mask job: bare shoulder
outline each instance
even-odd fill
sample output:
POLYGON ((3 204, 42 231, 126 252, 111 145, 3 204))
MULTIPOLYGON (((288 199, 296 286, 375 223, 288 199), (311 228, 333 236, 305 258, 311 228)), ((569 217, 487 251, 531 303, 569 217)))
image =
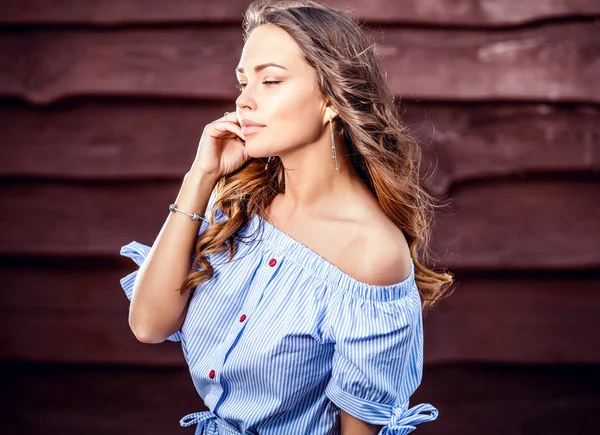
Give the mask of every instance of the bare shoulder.
POLYGON ((406 279, 410 273, 411 263, 410 250, 406 239, 402 231, 385 214, 381 213, 371 213, 361 224, 361 238, 364 242, 362 252, 360 256, 360 265, 357 269, 362 281, 375 285, 390 285, 398 283, 406 279))

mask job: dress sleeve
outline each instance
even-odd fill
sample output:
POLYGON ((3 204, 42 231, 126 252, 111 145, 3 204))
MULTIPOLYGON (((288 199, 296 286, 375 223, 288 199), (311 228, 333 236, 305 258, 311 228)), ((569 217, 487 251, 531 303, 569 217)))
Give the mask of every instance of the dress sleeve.
MULTIPOLYGON (((143 263, 147 257, 151 247, 136 241, 132 241, 126 245, 122 246, 120 250, 120 255, 127 257, 133 260, 138 267, 138 269, 120 279, 120 284, 124 291, 127 298, 131 301, 133 294, 133 287, 139 268, 143 263)), ((178 331, 166 338, 167 340, 176 342, 181 340, 180 331, 178 331)), ((196 239, 207 229, 209 225, 207 221, 202 221, 196 239)), ((210 212, 215 196, 215 190, 212 191, 207 207, 207 213, 210 212)), ((219 209, 216 209, 215 216, 217 220, 223 216, 219 209)), ((195 256, 195 255, 194 253, 191 258, 190 267, 195 256)))
POLYGON ((330 305, 329 326, 331 336, 335 342, 331 377, 325 391, 328 398, 341 409, 358 419, 374 425, 384 425, 379 435, 405 435, 415 430, 418 424, 436 419, 439 411, 430 404, 420 404, 409 409, 409 398, 421 383, 423 360, 423 337, 421 303, 416 289, 397 299, 385 301, 373 301, 353 296, 342 291, 330 305))

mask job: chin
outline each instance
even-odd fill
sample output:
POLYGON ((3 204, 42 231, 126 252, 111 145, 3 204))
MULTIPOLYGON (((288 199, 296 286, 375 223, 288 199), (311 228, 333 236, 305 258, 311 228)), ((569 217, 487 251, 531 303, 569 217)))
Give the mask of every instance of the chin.
POLYGON ((263 146, 257 146, 252 144, 250 139, 250 141, 246 141, 245 146, 246 151, 248 155, 252 158, 263 158, 271 156, 269 152, 268 148, 267 148, 263 146))

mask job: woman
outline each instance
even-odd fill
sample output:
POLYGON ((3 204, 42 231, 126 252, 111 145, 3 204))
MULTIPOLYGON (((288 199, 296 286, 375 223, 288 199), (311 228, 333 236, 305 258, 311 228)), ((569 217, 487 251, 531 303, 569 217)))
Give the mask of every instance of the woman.
POLYGON ((452 280, 450 274, 431 271, 418 261, 418 251, 426 248, 430 197, 418 186, 418 146, 404 134, 393 98, 380 71, 372 47, 357 24, 343 14, 310 1, 252 3, 244 16, 244 46, 236 73, 240 91, 234 111, 205 126, 195 158, 168 217, 151 248, 134 241, 122 248, 121 254, 133 259, 141 267, 120 281, 131 302, 129 324, 136 337, 143 342, 180 341, 196 389, 210 411, 191 413, 179 422, 184 426, 197 424, 196 434, 308 434, 407 434, 419 423, 436 419, 438 410, 427 403, 408 409, 409 397, 421 382, 423 358, 422 310, 432 306, 452 280))

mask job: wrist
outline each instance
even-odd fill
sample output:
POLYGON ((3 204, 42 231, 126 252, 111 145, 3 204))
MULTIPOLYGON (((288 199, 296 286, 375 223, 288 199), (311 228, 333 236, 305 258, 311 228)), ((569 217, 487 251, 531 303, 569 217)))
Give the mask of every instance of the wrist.
POLYGON ((196 184, 209 185, 211 186, 211 191, 213 187, 214 188, 220 178, 217 174, 209 173, 199 170, 192 168, 184 175, 184 180, 188 180, 196 184))
POLYGON ((201 172, 190 171, 184 175, 183 183, 175 201, 177 207, 192 213, 203 214, 207 203, 215 187, 218 180, 214 175, 208 174, 201 172))

